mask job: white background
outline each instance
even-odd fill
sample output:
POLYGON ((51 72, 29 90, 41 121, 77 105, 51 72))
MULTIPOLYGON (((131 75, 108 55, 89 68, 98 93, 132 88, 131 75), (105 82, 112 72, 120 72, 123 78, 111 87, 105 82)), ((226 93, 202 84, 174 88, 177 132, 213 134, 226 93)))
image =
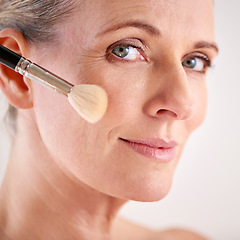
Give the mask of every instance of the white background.
MULTIPOLYGON (((207 117, 205 123, 193 134, 188 143, 175 175, 174 183, 171 191, 167 197, 161 201, 156 203, 138 203, 132 202, 128 204, 122 209, 121 214, 126 217, 134 221, 156 229, 167 227, 184 227, 199 231, 213 239, 218 240, 240 240, 240 141, 239 137, 240 133, 240 29, 240 0, 215 0, 216 30, 217 41, 220 48, 220 52, 219 56, 215 62, 216 67, 208 74, 209 98, 209 104, 207 117)), ((0 133, 0 178, 2 178, 7 159, 9 144, 2 127, 0 133)), ((0 112, 4 112, 4 106, 3 101, 0 97, 0 112)))

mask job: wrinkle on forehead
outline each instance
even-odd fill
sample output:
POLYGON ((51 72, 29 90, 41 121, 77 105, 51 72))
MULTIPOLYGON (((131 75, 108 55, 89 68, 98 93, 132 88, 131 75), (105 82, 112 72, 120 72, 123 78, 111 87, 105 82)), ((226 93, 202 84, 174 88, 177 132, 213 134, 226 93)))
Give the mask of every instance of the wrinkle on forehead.
POLYGON ((210 3, 214 4, 214 0, 200 0, 202 1, 194 0, 123 0, 119 1, 107 0, 98 0, 96 1, 92 0, 91 2, 98 5, 99 7, 104 8, 109 7, 107 6, 116 7, 121 11, 121 8, 119 8, 120 3, 121 3, 121 7, 125 8, 128 7, 133 8, 137 6, 138 7, 142 7, 146 8, 151 7, 164 8, 174 6, 177 8, 181 7, 181 5, 183 6, 190 3, 193 5, 197 6, 200 2, 204 4, 210 3))
MULTIPOLYGON (((65 28, 69 33, 67 36, 79 45, 79 42, 86 47, 93 42, 95 42, 97 35, 105 30, 114 26, 115 25, 124 24, 124 22, 135 21, 141 22, 145 24, 151 25, 159 30, 165 37, 166 33, 171 39, 179 37, 179 33, 183 37, 189 36, 190 33, 197 41, 202 40, 214 42, 215 38, 214 34, 213 7, 212 0, 141 0, 86 0, 81 6, 80 10, 70 19, 65 28), (196 39, 203 36, 206 37, 203 39, 196 39)), ((67 35, 64 32, 63 36, 67 35)))
MULTIPOLYGON (((166 11, 172 14, 172 15, 177 14, 185 14, 190 11, 195 11, 210 8, 212 11, 213 7, 212 0, 203 0, 199 1, 195 0, 141 0, 123 0, 119 1, 105 0, 100 0, 92 2, 100 12, 105 13, 104 17, 108 19, 115 17, 130 17, 134 18, 134 14, 140 13, 149 14, 149 10, 153 13, 157 14, 164 13, 161 15, 166 15, 166 11)), ((90 3, 88 7, 92 7, 90 3)))
POLYGON ((207 22, 213 26, 213 7, 212 0, 203 0, 199 1, 195 0, 148 0, 123 0, 119 1, 103 0, 99 0, 98 5, 100 13, 104 19, 98 19, 103 23, 101 27, 107 27, 104 25, 113 25, 117 22, 121 21, 121 22, 129 20, 145 20, 152 24, 156 25, 160 25, 167 30, 170 26, 176 28, 181 28, 185 24, 187 28, 191 28, 195 27, 204 29, 203 25, 207 22), (165 25, 160 23, 164 21, 165 25))

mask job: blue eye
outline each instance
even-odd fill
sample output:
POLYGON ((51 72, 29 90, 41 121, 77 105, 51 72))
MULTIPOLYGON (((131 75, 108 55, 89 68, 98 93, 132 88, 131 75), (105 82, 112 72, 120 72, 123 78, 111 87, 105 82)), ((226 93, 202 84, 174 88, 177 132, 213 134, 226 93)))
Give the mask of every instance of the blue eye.
POLYGON ((189 68, 196 71, 203 71, 205 69, 206 65, 210 65, 209 61, 206 59, 204 59, 200 57, 190 57, 192 58, 188 58, 183 61, 182 64, 184 67, 189 68))
POLYGON ((127 60, 135 60, 139 59, 144 60, 144 58, 137 47, 135 47, 127 45, 121 45, 117 46, 112 49, 112 53, 119 58, 121 58, 127 60))
POLYGON ((112 51, 115 55, 121 58, 122 58, 126 57, 129 53, 129 46, 121 45, 116 47, 112 50, 112 51))

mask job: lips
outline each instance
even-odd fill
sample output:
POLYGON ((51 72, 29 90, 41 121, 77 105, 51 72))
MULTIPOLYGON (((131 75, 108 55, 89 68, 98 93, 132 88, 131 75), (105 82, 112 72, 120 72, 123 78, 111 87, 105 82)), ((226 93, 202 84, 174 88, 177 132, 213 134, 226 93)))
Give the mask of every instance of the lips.
POLYGON ((133 139, 128 139, 120 138, 120 140, 124 143, 130 148, 136 152, 148 158, 161 162, 170 162, 175 156, 177 143, 174 141, 166 141, 162 139, 156 138, 158 139, 143 139, 145 140, 140 139, 136 139, 132 140, 133 139))

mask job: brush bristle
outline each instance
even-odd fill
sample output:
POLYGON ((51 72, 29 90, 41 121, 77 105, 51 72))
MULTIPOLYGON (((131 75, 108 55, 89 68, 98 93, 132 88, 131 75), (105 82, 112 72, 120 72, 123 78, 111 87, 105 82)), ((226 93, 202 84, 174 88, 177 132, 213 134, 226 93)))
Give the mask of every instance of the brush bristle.
POLYGON ((105 113, 107 108, 108 103, 108 99, 107 94, 104 89, 96 85, 84 84, 80 84, 82 85, 78 85, 74 86, 68 96, 69 101, 73 108, 78 112, 80 116, 86 120, 91 123, 95 123, 101 119, 105 113))

